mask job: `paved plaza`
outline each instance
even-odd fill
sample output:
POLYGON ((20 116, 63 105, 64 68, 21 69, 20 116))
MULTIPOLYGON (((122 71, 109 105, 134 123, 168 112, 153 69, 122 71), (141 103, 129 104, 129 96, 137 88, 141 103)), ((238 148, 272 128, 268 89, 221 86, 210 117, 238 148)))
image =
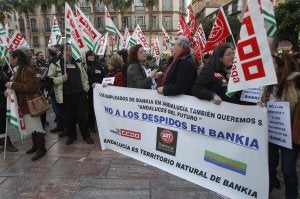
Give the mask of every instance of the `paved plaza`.
MULTIPOLYGON (((95 141, 95 145, 89 145, 85 143, 79 135, 74 144, 67 146, 65 145, 66 137, 61 138, 56 134, 47 133, 46 144, 48 151, 46 156, 37 161, 33 162, 29 159, 34 155, 28 155, 24 152, 31 147, 31 137, 23 138, 23 143, 17 133, 13 130, 9 129, 10 134, 19 151, 15 153, 7 153, 7 160, 3 163, 3 151, 0 155, 0 199, 66 199, 70 198, 83 199, 128 199, 189 199, 217 199, 222 198, 216 193, 146 164, 110 150, 101 151, 99 141, 98 134, 93 133, 92 136, 95 141)), ((284 192, 282 175, 279 177, 282 184, 282 188, 273 192, 270 196, 271 199, 284 199, 284 192)), ((48 113, 48 117, 53 118, 53 113, 48 113)), ((48 131, 55 125, 51 122, 48 131)), ((300 161, 298 161, 298 169, 300 169, 300 161)))

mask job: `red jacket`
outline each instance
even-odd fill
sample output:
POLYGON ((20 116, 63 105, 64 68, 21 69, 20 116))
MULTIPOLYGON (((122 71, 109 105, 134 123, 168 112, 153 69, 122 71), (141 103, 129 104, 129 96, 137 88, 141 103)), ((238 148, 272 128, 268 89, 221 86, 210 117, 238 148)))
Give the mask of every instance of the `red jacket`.
POLYGON ((110 72, 105 76, 106 78, 109 77, 115 77, 114 83, 113 86, 117 86, 124 87, 126 86, 126 80, 125 82, 126 78, 125 75, 120 71, 122 70, 115 70, 117 71, 110 72))

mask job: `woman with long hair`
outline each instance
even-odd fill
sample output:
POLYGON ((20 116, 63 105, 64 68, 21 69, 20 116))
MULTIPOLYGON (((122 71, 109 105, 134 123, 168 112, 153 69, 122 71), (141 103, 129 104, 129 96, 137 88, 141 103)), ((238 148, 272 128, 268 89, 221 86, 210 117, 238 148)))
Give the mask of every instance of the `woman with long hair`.
POLYGON ((45 155, 47 151, 45 147, 45 133, 41 122, 40 117, 32 117, 29 112, 27 104, 27 99, 28 95, 35 94, 38 90, 35 72, 33 68, 30 64, 28 58, 22 50, 18 49, 11 52, 9 58, 10 62, 15 69, 16 67, 16 74, 12 82, 7 82, 6 87, 14 90, 16 93, 18 103, 22 112, 25 125, 27 131, 32 134, 32 138, 33 144, 32 148, 25 152, 28 154, 30 154, 36 151, 36 155, 31 158, 32 161, 38 160, 45 155))
POLYGON ((228 44, 223 44, 225 45, 218 46, 213 53, 208 64, 206 65, 198 76, 196 80, 192 89, 192 94, 196 97, 200 99, 208 100, 212 100, 215 104, 219 104, 223 101, 234 103, 239 103, 239 100, 235 97, 230 98, 226 94, 227 86, 229 78, 228 71, 231 67, 233 63, 234 57, 234 49, 228 44))
POLYGON ((139 44, 132 46, 129 50, 128 56, 128 60, 129 66, 127 70, 127 87, 136 88, 151 89, 156 89, 156 82, 155 80, 157 73, 156 71, 151 71, 145 64, 146 58, 146 54, 145 50, 141 44, 139 44))
MULTIPOLYGON (((269 101, 284 101, 289 102, 290 107, 291 121, 293 121, 293 113, 296 105, 298 101, 300 90, 300 73, 297 69, 297 64, 295 60, 288 54, 283 54, 283 59, 277 56, 273 56, 273 60, 278 80, 278 84, 265 87, 262 97, 262 105, 269 101)), ((272 192, 273 188, 280 188, 280 183, 276 176, 277 172, 276 170, 279 164, 279 160, 281 156, 281 169, 284 177, 285 185, 285 195, 287 199, 294 199, 298 198, 298 178, 296 168, 297 158, 299 154, 299 145, 293 144, 292 149, 286 148, 269 142, 269 176, 270 182, 269 191, 272 192), (281 152, 279 156, 279 151, 281 152)))

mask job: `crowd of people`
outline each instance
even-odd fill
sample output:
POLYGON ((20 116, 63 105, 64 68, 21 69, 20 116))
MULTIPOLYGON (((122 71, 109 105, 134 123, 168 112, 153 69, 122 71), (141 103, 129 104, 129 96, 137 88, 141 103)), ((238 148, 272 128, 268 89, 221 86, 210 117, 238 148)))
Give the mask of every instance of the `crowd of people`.
MULTIPOLYGON (((123 50, 116 52, 110 56, 97 56, 93 51, 88 51, 82 61, 74 60, 70 44, 62 45, 56 45, 46 50, 46 55, 42 52, 34 53, 28 49, 18 49, 10 52, 9 62, 13 67, 13 71, 5 70, 0 70, 0 96, 1 134, 5 134, 5 126, 6 102, 5 93, 7 88, 15 90, 20 108, 22 112, 27 130, 32 134, 33 147, 26 152, 28 154, 38 151, 32 160, 37 160, 46 154, 45 141, 45 128, 49 124, 45 113, 39 117, 31 117, 27 109, 25 95, 39 89, 43 92, 51 105, 56 116, 55 121, 56 127, 50 130, 51 134, 58 132, 60 137, 68 136, 65 145, 70 145, 77 139, 76 124, 78 124, 82 138, 88 144, 95 143, 89 134, 97 131, 93 102, 93 88, 96 84, 100 84, 105 77, 115 77, 114 82, 110 86, 117 86, 144 89, 152 89, 165 96, 186 95, 192 95, 199 99, 211 101, 218 106, 223 101, 238 104, 245 104, 240 101, 240 91, 231 97, 225 95, 234 58, 234 47, 229 44, 219 45, 211 55, 207 53, 203 58, 203 62, 199 63, 194 58, 188 38, 178 36, 172 49, 172 55, 167 59, 161 60, 159 66, 149 62, 152 58, 146 52, 143 46, 139 44, 133 46, 128 50, 123 50)), ((263 106, 268 101, 290 101, 291 113, 293 119, 292 111, 298 101, 300 85, 300 74, 299 70, 300 54, 292 55, 287 53, 280 55, 274 55, 273 59, 279 84, 265 87, 263 91, 262 100, 259 104, 263 106)), ((281 167, 285 182, 286 198, 298 198, 298 179, 296 169, 296 163, 299 152, 299 146, 294 144, 292 150, 269 143, 270 193, 273 188, 280 188, 280 183, 277 177, 277 172, 280 156, 281 158, 281 167)), ((12 152, 17 150, 8 138, 7 150, 12 152)), ((0 138, 0 143, 3 147, 3 138, 0 138)))

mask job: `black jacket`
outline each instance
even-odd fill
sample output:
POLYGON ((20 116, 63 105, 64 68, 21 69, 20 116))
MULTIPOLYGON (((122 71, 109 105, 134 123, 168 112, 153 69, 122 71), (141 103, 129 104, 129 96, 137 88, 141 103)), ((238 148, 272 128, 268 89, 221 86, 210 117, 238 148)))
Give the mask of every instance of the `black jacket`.
POLYGON ((197 78, 194 85, 192 89, 192 94, 196 97, 200 99, 208 100, 212 100, 215 93, 217 95, 224 101, 232 103, 239 103, 237 96, 232 96, 234 97, 230 98, 226 95, 227 84, 228 80, 226 78, 227 73, 223 70, 217 71, 211 67, 207 65, 201 72, 197 78))
POLYGON ((107 73, 108 72, 104 62, 100 61, 91 62, 87 61, 87 65, 86 66, 88 78, 89 83, 90 87, 90 91, 92 91, 92 89, 91 88, 94 83, 102 83, 103 78, 104 78, 107 73))
POLYGON ((167 75, 166 79, 165 79, 163 87, 164 87, 163 92, 164 96, 171 96, 183 94, 187 95, 191 95, 191 89, 193 85, 197 75, 196 66, 196 64, 191 56, 192 55, 186 55, 182 57, 172 66, 172 67, 167 75))
POLYGON ((5 73, 2 69, 1 67, 0 69, 0 109, 6 109, 6 96, 4 95, 5 89, 6 91, 5 82, 6 84, 9 80, 8 76, 5 73))

